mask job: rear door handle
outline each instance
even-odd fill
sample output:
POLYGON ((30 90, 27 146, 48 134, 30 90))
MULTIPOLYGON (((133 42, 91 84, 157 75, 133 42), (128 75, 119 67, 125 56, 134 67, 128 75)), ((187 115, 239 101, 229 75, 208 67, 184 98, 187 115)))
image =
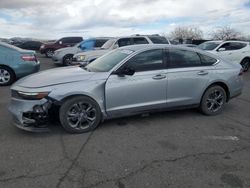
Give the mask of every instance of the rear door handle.
POLYGON ((154 76, 153 79, 158 80, 166 78, 166 75, 160 74, 158 74, 154 76))
POLYGON ((201 75, 207 75, 209 73, 206 71, 200 71, 196 74, 201 75))

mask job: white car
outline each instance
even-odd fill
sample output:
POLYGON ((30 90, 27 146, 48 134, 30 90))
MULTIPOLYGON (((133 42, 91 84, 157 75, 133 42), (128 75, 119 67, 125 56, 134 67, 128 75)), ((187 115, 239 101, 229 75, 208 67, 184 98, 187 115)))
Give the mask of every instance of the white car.
POLYGON ((205 50, 209 52, 217 55, 226 60, 228 60, 235 63, 240 63, 245 71, 248 71, 250 64, 250 44, 249 42, 239 41, 209 41, 201 44, 197 47, 203 50, 205 50))
POLYGON ((170 44, 169 40, 166 38, 162 36, 156 35, 134 35, 136 36, 120 37, 114 38, 107 41, 99 50, 83 52, 75 54, 73 58, 73 64, 77 64, 86 65, 90 63, 96 59, 109 52, 117 48, 130 45, 149 44, 170 44))

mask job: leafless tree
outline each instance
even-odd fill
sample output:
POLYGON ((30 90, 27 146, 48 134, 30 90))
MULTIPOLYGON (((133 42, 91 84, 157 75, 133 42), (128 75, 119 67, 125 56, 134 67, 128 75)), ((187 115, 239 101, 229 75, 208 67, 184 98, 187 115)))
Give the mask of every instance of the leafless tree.
POLYGON ((169 34, 170 38, 175 39, 181 40, 190 39, 202 39, 203 35, 202 29, 201 31, 199 28, 190 26, 179 26, 177 27, 169 34))
POLYGON ((226 26, 224 27, 218 28, 218 29, 211 33, 211 35, 212 39, 217 40, 223 40, 238 39, 242 38, 242 37, 241 33, 236 30, 231 28, 232 27, 226 26))

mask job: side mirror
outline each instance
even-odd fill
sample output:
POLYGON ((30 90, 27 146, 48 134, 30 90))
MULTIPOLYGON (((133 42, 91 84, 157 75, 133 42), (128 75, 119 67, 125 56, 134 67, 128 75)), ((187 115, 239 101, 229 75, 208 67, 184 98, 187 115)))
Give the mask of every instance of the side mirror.
POLYGON ((60 46, 62 43, 62 41, 59 41, 60 46))
POLYGON ((226 48, 219 48, 218 50, 219 52, 224 51, 226 51, 226 48))
POLYGON ((127 66, 123 67, 112 73, 117 75, 120 76, 129 75, 130 76, 134 75, 135 71, 135 70, 129 67, 125 67, 127 66))

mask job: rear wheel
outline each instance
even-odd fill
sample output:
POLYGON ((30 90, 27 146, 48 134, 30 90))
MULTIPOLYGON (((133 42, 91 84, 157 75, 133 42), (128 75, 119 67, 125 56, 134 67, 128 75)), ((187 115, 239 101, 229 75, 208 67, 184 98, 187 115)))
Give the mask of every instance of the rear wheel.
POLYGON ((9 68, 5 66, 0 66, 0 86, 4 86, 11 85, 15 80, 15 75, 13 71, 9 68))
POLYGON ((249 68, 250 64, 250 59, 246 59, 248 58, 244 59, 243 60, 241 63, 242 67, 245 73, 246 72, 247 72, 249 68))
POLYGON ((82 133, 91 131, 95 129, 99 124, 101 120, 101 111, 98 104, 92 99, 88 97, 82 96, 78 96, 67 100, 63 104, 60 109, 59 115, 61 124, 66 131, 70 133, 82 133))
POLYGON ((221 86, 215 85, 216 86, 212 86, 207 89, 202 98, 200 106, 200 109, 204 114, 209 115, 216 115, 221 113, 225 105, 227 96, 225 91, 221 86))
POLYGON ((63 59, 63 65, 68 66, 72 65, 73 57, 73 55, 72 54, 68 54, 64 56, 63 59))
POLYGON ((54 50, 52 49, 47 49, 45 52, 46 57, 47 57, 51 58, 54 54, 54 50))

